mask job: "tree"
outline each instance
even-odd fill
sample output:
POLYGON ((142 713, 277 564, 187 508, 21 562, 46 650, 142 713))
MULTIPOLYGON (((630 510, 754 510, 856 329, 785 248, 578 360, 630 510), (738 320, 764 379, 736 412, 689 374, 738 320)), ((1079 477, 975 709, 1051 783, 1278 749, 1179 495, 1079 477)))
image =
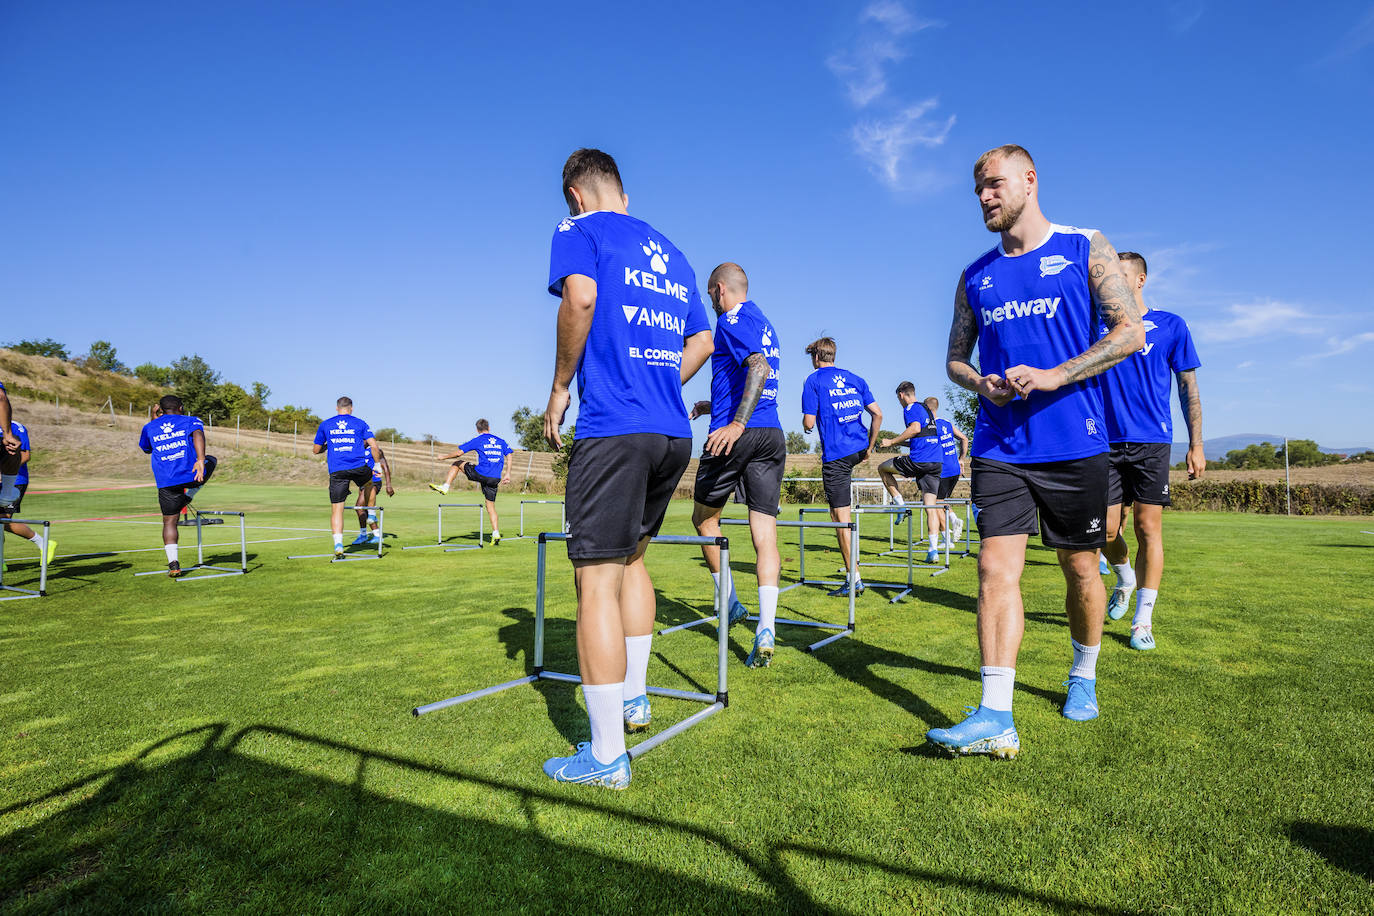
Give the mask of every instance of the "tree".
POLYGON ((400 433, 396 428, 387 427, 378 429, 374 431, 375 438, 380 442, 410 443, 414 440, 400 433))
POLYGON ((183 356, 172 363, 169 375, 169 384, 181 399, 187 414, 201 416, 211 413, 226 415, 226 411, 215 396, 221 377, 199 355, 183 356))
POLYGON ((87 368, 123 374, 130 374, 130 370, 118 359, 116 347, 108 341, 99 340, 92 343, 89 351, 82 361, 82 365, 87 368))
POLYGON ((133 368, 133 374, 141 380, 165 387, 170 385, 172 371, 170 367, 160 366, 148 361, 133 368))
POLYGON ((252 396, 260 406, 264 406, 269 398, 271 393, 270 388, 264 383, 258 381, 254 381, 251 386, 252 390, 252 396))
MULTIPOLYGON (((876 446, 874 451, 884 453, 895 453, 910 447, 906 441, 895 446, 884 448, 880 445, 876 446)), ((878 441, 880 442, 885 439, 895 438, 901 433, 883 429, 879 431, 878 441)))
POLYGON ((16 342, 5 344, 6 348, 22 354, 56 358, 64 360, 70 360, 70 354, 64 345, 51 338, 45 338, 41 340, 33 339, 26 339, 16 342))
MULTIPOLYGON (((1291 466, 1320 466, 1332 463, 1340 459, 1336 457, 1322 452, 1315 440, 1303 439, 1294 439, 1287 442, 1288 462, 1291 466)), ((1277 452, 1278 463, 1283 464, 1284 449, 1280 448, 1277 452)))
POLYGON ((569 463, 575 435, 575 424, 569 426, 562 436, 563 447, 555 456, 552 463, 552 471, 556 480, 566 482, 569 463))
POLYGON ((436 435, 432 433, 424 433, 420 438, 420 443, 433 445, 438 443, 439 441, 436 435))
POLYGON ((511 419, 520 448, 530 451, 548 452, 553 450, 544 438, 543 425, 543 415, 526 406, 522 406, 512 414, 511 419))
POLYGON ((810 444, 801 433, 794 431, 789 431, 786 435, 786 450, 788 454, 806 454, 810 452, 811 448, 810 444))
POLYGON ((977 394, 968 390, 950 383, 945 386, 945 394, 950 419, 953 424, 971 438, 975 428, 980 402, 977 394))

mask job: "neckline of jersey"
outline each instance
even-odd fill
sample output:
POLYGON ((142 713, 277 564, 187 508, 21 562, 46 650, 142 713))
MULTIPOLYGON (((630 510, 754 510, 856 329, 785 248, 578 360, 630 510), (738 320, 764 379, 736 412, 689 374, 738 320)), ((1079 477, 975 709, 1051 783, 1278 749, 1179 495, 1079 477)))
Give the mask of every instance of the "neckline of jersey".
POLYGON ((1040 242, 1033 247, 1018 255, 1011 255, 1007 253, 1000 239, 996 248, 1002 256, 1009 258, 1018 258, 1029 255, 1038 250, 1048 243, 1054 234, 1059 231, 1062 227, 1057 224, 1050 223, 1050 228, 1040 242))

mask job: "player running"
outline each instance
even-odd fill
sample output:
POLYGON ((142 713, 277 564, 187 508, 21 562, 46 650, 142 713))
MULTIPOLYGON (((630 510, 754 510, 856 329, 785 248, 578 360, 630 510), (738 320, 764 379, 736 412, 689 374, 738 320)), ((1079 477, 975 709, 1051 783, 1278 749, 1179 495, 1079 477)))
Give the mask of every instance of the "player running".
POLYGON ((1067 586, 1066 603, 1073 655, 1063 716, 1076 721, 1098 717, 1095 670, 1104 618, 1105 593, 1095 567, 1105 532, 1107 465, 1102 396, 1095 376, 1141 347, 1145 335, 1114 249, 1100 232, 1052 224, 1042 214, 1038 200, 1038 176, 1030 155, 1020 146, 1004 145, 981 155, 973 172, 986 228, 1001 235, 1001 243, 967 266, 958 283, 948 349, 948 375, 953 382, 981 395, 972 451, 972 494, 980 510, 978 631, 982 663, 982 701, 974 712, 954 727, 931 729, 926 736, 934 745, 959 754, 982 753, 1011 758, 1019 751, 1019 738, 1011 715, 1015 665, 1024 629, 1024 611, 1020 586, 1028 536, 1039 530, 1044 544, 1056 548, 1067 586), (976 344, 982 371, 969 361, 976 344), (1097 336, 1099 317, 1108 331, 1097 336))
MULTIPOLYGON (((822 479, 832 521, 847 523, 851 520, 852 469, 867 459, 880 433, 882 413, 866 381, 855 373, 835 367, 836 343, 832 338, 823 337, 810 344, 805 351, 811 358, 814 371, 804 382, 802 396, 803 427, 806 433, 818 428, 821 441, 822 479), (865 429, 862 417, 865 410, 870 416, 869 428, 865 429)), ((836 533, 846 572, 846 583, 828 594, 832 597, 848 597, 852 588, 861 594, 864 588, 856 566, 851 578, 850 538, 848 530, 836 528, 836 533)))
POLYGON ((1125 615, 1133 588, 1139 583, 1129 645, 1138 651, 1156 648, 1151 619, 1163 571, 1162 508, 1169 504, 1169 463, 1173 431, 1169 399, 1172 377, 1177 377, 1179 402, 1188 428, 1189 446, 1186 459, 1190 480, 1205 473, 1202 433, 1201 401, 1195 371, 1200 365, 1186 321, 1172 313, 1147 307, 1142 296, 1148 270, 1144 257, 1134 252, 1120 252, 1119 259, 1145 331, 1145 347, 1102 375, 1109 446, 1107 541, 1103 552, 1118 578, 1107 605, 1107 617, 1114 621, 1125 615), (1135 571, 1131 566, 1124 533, 1125 507, 1132 506, 1135 533, 1139 541, 1135 571))
POLYGON ((353 415, 353 401, 344 395, 336 400, 336 417, 323 421, 318 428, 314 438, 313 454, 327 453, 327 467, 329 471, 329 494, 331 505, 331 527, 335 560, 344 558, 343 537, 343 512, 352 484, 362 491, 371 485, 373 473, 367 462, 367 454, 371 454, 373 461, 382 466, 389 485, 389 466, 384 462, 381 450, 369 425, 353 415))
MULTIPOLYGON (((18 496, 11 509, 0 509, 0 518, 11 518, 22 513, 22 501, 29 483, 29 472, 28 465, 31 455, 31 444, 27 427, 16 421, 10 420, 8 429, 20 443, 19 455, 20 463, 15 484, 18 496)), ((13 523, 2 527, 4 531, 28 540, 36 547, 41 556, 46 549, 46 562, 51 563, 56 556, 57 542, 55 538, 50 536, 46 539, 27 525, 20 523, 13 523)))
MULTIPOLYGON (((753 646, 744 663, 750 667, 768 667, 774 652, 780 563, 776 527, 787 448, 776 409, 781 348, 775 329, 749 296, 747 276, 739 265, 727 262, 716 267, 709 277, 707 291, 717 316, 712 364, 711 400, 697 402, 689 417, 710 416, 709 432, 697 470, 693 522, 699 535, 719 537, 721 511, 739 486, 749 507, 750 533, 756 553, 759 613, 753 646)), ((703 555, 717 585, 724 574, 729 581, 730 597, 727 615, 731 625, 748 615, 734 591, 732 571, 720 569, 720 549, 703 546, 703 555)))
POLYGON ((551 246, 548 292, 559 297, 554 378, 544 420, 544 436, 555 448, 562 449, 560 427, 571 401, 569 387, 575 374, 579 391, 579 410, 566 483, 568 546, 578 596, 577 641, 582 687, 590 722, 591 741, 579 745, 574 755, 546 760, 543 771, 553 780, 624 789, 632 777, 623 732, 645 728, 650 720, 646 675, 655 611, 655 593, 643 559, 690 458, 691 429, 680 389, 712 352, 712 334, 693 271, 680 250, 652 226, 629 215, 617 163, 600 150, 578 149, 566 160, 561 183, 571 216, 558 223, 551 246))
POLYGON ((0 382, 0 511, 14 511, 21 498, 18 489, 17 479, 23 462, 20 456, 21 442, 11 429, 12 417, 11 405, 4 384, 0 382))
POLYGON ((371 478, 368 485, 360 489, 355 504, 360 532, 351 545, 369 544, 375 546, 381 542, 376 509, 379 492, 385 487, 388 497, 395 497, 390 468, 384 452, 378 447, 377 452, 380 464, 369 449, 366 455, 367 466, 371 472, 371 478))
POLYGON ((469 451, 477 452, 477 462, 455 461, 449 470, 444 485, 428 484, 432 490, 447 496, 457 475, 461 472, 470 480, 478 484, 483 494, 486 511, 492 527, 491 543, 494 547, 500 543, 499 521, 495 502, 499 485, 510 484, 509 456, 514 451, 505 440, 490 433, 488 420, 479 418, 476 422, 477 436, 460 445, 454 453, 439 457, 438 461, 447 461, 458 458, 469 451))
POLYGON ((213 473, 217 464, 216 457, 206 454, 206 442, 202 421, 195 417, 185 415, 182 399, 174 395, 166 395, 160 399, 153 419, 142 427, 138 445, 143 452, 151 456, 151 466, 158 489, 159 506, 162 515, 163 539, 170 578, 180 578, 184 573, 178 561, 178 519, 213 473))
POLYGON ((878 470, 885 487, 897 505, 906 505, 897 486, 896 475, 916 480, 925 509, 928 538, 927 564, 937 562, 939 536, 943 523, 943 511, 935 509, 942 470, 942 450, 934 412, 917 399, 913 382, 904 381, 895 389, 903 411, 905 429, 899 436, 881 439, 880 446, 887 448, 909 441, 909 455, 899 455, 883 462, 878 470))
MULTIPOLYGON (((925 405, 936 417, 935 423, 938 431, 942 454, 941 474, 937 496, 942 501, 949 499, 958 483, 962 470, 962 457, 969 453, 970 443, 968 437, 948 420, 938 416, 939 401, 932 395, 925 400, 925 405)), ((946 548, 952 549, 957 541, 962 538, 964 522, 953 509, 946 512, 942 508, 941 513, 946 516, 948 523, 945 527, 946 548)))

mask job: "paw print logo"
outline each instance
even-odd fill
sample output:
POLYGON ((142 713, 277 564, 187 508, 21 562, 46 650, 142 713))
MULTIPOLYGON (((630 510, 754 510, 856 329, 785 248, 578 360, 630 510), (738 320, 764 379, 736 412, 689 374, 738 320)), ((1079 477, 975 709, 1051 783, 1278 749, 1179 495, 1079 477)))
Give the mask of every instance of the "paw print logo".
POLYGON ((833 378, 832 383, 833 387, 842 388, 846 386, 845 378, 843 375, 837 374, 833 378))
POLYGON ((170 423, 164 423, 160 426, 163 433, 168 434, 172 433, 174 429, 173 425, 170 423))
POLYGON ((772 345, 771 328, 765 327, 762 334, 762 345, 766 347, 772 345))
POLYGON ((650 266, 653 271, 660 274, 666 274, 669 255, 664 252, 660 244, 651 238, 646 245, 640 245, 645 254, 650 257, 650 266))
POLYGON ((342 419, 337 422, 336 426, 338 430, 343 430, 347 428, 347 421, 342 419))

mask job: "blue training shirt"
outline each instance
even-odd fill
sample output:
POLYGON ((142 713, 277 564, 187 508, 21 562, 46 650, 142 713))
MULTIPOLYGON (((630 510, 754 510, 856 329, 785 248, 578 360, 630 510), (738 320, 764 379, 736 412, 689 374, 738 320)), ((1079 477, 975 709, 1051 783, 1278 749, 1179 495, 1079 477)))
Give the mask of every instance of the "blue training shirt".
POLYGON ((141 431, 139 442, 140 449, 151 456, 151 465, 157 487, 169 487, 182 486, 194 483, 195 472, 194 467, 197 457, 192 434, 204 428, 202 423, 197 417, 180 414, 168 414, 157 418, 144 425, 141 431))
POLYGON ((368 439, 374 438, 373 432, 366 422, 351 414, 341 414, 321 422, 314 437, 314 443, 326 447, 328 472, 351 470, 368 466, 367 457, 371 451, 367 444, 368 439))
MULTIPOLYGON (((1172 383, 1172 374, 1197 368, 1200 364, 1188 326, 1179 315, 1150 308, 1142 318, 1147 337, 1144 347, 1101 375, 1108 439, 1110 443, 1171 443, 1173 439, 1172 416, 1169 401, 1172 383)), ((1106 325, 1100 325, 1099 332, 1104 336, 1107 332, 1106 325)))
POLYGON ((961 472, 958 440, 954 436, 952 423, 944 418, 936 418, 935 423, 942 455, 942 462, 941 477, 959 476, 961 472))
POLYGON ((803 383, 802 402, 803 414, 815 416, 821 442, 822 461, 830 461, 849 456, 867 448, 869 443, 868 431, 862 419, 867 406, 875 401, 866 381, 856 374, 834 366, 816 369, 803 383))
POLYGON ((909 459, 915 463, 939 463, 943 458, 934 416, 922 402, 916 401, 903 408, 903 421, 907 428, 913 423, 921 423, 920 432, 909 441, 909 459))
POLYGON ((366 450, 366 466, 373 470, 372 479, 372 484, 380 484, 382 481, 380 470, 373 456, 370 448, 366 450))
POLYGON ((769 375, 746 428, 781 428, 777 410, 780 358, 780 342, 776 331, 755 303, 747 300, 718 317, 714 338, 715 348, 712 355, 711 416, 709 427, 711 432, 732 422, 741 400, 748 371, 745 361, 753 352, 763 355, 769 365, 769 375))
MULTIPOLYGON (((15 421, 11 421, 11 432, 19 439, 21 452, 31 450, 30 441, 27 429, 24 425, 15 421)), ((28 461, 26 460, 21 465, 16 477, 15 485, 26 485, 29 481, 28 461)))
POLYGON ((677 437, 692 436, 682 395, 680 373, 684 339, 710 328, 692 268, 680 250, 648 223, 625 214, 596 211, 561 220, 552 236, 548 292, 561 298, 564 278, 576 274, 589 277, 597 283, 596 305, 585 349, 576 371, 579 397, 576 439, 641 433, 656 433, 677 437))
MULTIPOLYGON (((1005 376, 1007 368, 1022 364, 1046 370, 1081 354, 1095 342, 1098 324, 1088 279, 1088 260, 1093 231, 1053 224, 1045 239, 1035 249, 1014 257, 1006 255, 999 244, 970 264, 964 271, 964 289, 979 329, 978 346, 981 373, 1005 376)), ((1097 376, 1048 392, 1033 392, 1027 401, 1018 397, 1001 407, 982 397, 973 439, 972 455, 1017 464, 1073 460, 1108 451, 1102 395, 1097 376)))
POLYGON ((475 468, 476 473, 485 477, 500 478, 503 472, 505 457, 514 451, 505 440, 489 433, 484 433, 458 446, 461 452, 476 451, 478 458, 475 468))

